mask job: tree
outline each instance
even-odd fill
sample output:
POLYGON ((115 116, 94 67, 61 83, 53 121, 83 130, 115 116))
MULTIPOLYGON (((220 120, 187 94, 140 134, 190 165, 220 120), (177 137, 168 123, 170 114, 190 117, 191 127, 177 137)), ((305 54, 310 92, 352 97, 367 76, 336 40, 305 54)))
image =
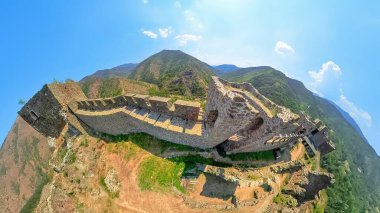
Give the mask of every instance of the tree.
POLYGON ((18 104, 21 105, 25 105, 26 102, 22 99, 19 99, 18 104))

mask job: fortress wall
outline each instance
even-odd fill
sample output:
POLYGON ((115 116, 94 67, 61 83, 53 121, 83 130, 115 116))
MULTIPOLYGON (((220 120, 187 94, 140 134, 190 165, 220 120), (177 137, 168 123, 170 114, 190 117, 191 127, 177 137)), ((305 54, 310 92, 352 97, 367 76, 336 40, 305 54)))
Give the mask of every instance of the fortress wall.
POLYGON ((18 113, 23 119, 35 129, 39 132, 46 136, 57 138, 60 134, 66 124, 63 117, 60 114, 62 107, 58 100, 54 96, 49 89, 46 84, 42 89, 31 98, 22 108, 18 113))
POLYGON ((69 82, 67 83, 58 83, 48 84, 47 86, 50 91, 61 105, 62 107, 66 107, 67 105, 68 104, 74 101, 87 99, 87 98, 81 89, 80 85, 77 83, 73 82, 69 82))
POLYGON ((125 98, 126 97, 120 96, 116 96, 118 97, 109 98, 114 100, 114 107, 119 107, 124 106, 126 101, 125 98))
POLYGON ((192 102, 188 101, 178 100, 173 104, 171 103, 169 98, 145 95, 127 94, 128 95, 114 97, 114 98, 83 100, 77 102, 78 109, 88 111, 100 111, 112 109, 129 105, 130 106, 139 107, 144 109, 151 110, 156 112, 178 117, 188 120, 198 120, 198 116, 200 112, 200 102, 192 102))
POLYGON ((244 130, 237 133, 248 138, 244 141, 238 142, 232 141, 228 141, 223 144, 224 149, 229 153, 247 152, 258 151, 263 151, 275 149, 286 145, 296 140, 300 137, 297 133, 297 129, 301 127, 293 123, 280 124, 276 123, 270 123, 274 120, 267 120, 260 128, 253 131, 244 130))
POLYGON ((212 147, 209 145, 201 134, 202 130, 195 130, 195 128, 199 128, 194 121, 187 121, 181 118, 164 115, 148 111, 150 110, 135 108, 131 106, 127 107, 110 110, 99 112, 92 112, 79 110, 75 112, 76 116, 90 127, 100 132, 114 135, 127 134, 137 132, 143 132, 154 136, 160 139, 179 144, 203 148, 208 148, 212 147))
POLYGON ((251 94, 265 105, 268 109, 273 110, 275 111, 278 118, 279 119, 284 120, 284 122, 290 121, 294 121, 300 118, 299 117, 299 116, 293 113, 288 109, 282 106, 276 104, 263 95, 255 88, 249 83, 245 82, 243 83, 235 83, 226 81, 222 79, 219 80, 224 84, 234 88, 241 89, 241 90, 249 92, 251 94))
POLYGON ((24 120, 39 132, 46 136, 54 137, 54 138, 58 137, 66 124, 66 118, 65 113, 67 110, 67 105, 75 100, 82 100, 86 98, 78 84, 73 82, 61 84, 56 83, 48 85, 47 84, 28 101, 18 113, 24 120))
POLYGON ((124 98, 127 104, 127 105, 136 106, 136 107, 138 106, 134 99, 132 98, 136 95, 135 94, 129 93, 125 95, 124 94, 124 98))
MULTIPOLYGON (((237 142, 235 138, 222 144, 224 148, 228 153, 231 153, 261 151, 269 150, 284 146, 295 139, 289 136, 294 133, 297 129, 302 128, 298 123, 294 122, 301 117, 282 107, 275 104, 265 97, 260 94, 251 84, 247 83, 237 84, 239 83, 232 83, 219 79, 212 79, 214 80, 213 84, 210 84, 209 95, 208 101, 212 101, 206 106, 206 115, 211 109, 207 108, 224 102, 224 100, 216 98, 219 96, 214 92, 217 91, 222 92, 222 97, 234 96, 230 94, 235 94, 235 97, 227 99, 231 106, 235 105, 239 105, 235 100, 242 99, 241 102, 253 107, 257 112, 256 117, 252 118, 245 117, 244 120, 249 121, 251 118, 251 123, 245 126, 241 123, 240 128, 242 128, 235 133, 240 137, 237 142), (271 143, 270 139, 279 135, 284 135, 284 137, 279 138, 275 143, 271 143), (262 121, 258 122, 258 118, 262 119, 262 121)), ((233 107, 232 110, 227 110, 230 115, 235 116, 237 110, 233 107)), ((231 124, 227 124, 227 127, 231 127, 231 124)))
POLYGON ((242 83, 229 82, 225 80, 221 79, 219 79, 222 83, 231 87, 239 89, 248 91, 258 99, 264 103, 268 108, 275 108, 278 106, 270 100, 264 96, 256 89, 249 83, 246 82, 242 83))
POLYGON ((213 81, 210 83, 208 92, 206 108, 206 114, 205 119, 207 130, 209 133, 209 139, 210 143, 214 143, 216 145, 228 139, 237 132, 242 129, 243 129, 251 123, 258 117, 259 111, 255 108, 248 102, 241 95, 226 88, 223 83, 217 77, 213 77, 213 81))
POLYGON ((154 96, 149 98, 149 102, 151 106, 151 108, 160 113, 169 114, 173 111, 173 105, 168 101, 171 99, 163 97, 158 97, 154 96))
POLYGON ((172 114, 179 117, 189 120, 197 120, 200 110, 200 103, 198 102, 194 102, 179 100, 177 100, 174 104, 174 110, 172 114))
POLYGON ((151 106, 148 100, 149 98, 149 96, 147 95, 137 95, 133 96, 133 98, 134 101, 137 105, 138 106, 145 109, 151 109, 151 106))

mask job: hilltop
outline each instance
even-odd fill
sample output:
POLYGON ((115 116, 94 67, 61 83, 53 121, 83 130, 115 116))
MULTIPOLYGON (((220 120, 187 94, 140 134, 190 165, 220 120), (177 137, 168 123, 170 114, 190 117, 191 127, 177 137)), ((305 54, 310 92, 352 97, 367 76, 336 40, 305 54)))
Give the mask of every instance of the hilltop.
POLYGON ((167 93, 175 94, 185 96, 203 97, 206 93, 208 83, 214 73, 211 67, 205 63, 179 50, 164 50, 149 57, 140 63, 130 75, 131 79, 147 82, 157 85, 162 90, 167 91, 167 93))

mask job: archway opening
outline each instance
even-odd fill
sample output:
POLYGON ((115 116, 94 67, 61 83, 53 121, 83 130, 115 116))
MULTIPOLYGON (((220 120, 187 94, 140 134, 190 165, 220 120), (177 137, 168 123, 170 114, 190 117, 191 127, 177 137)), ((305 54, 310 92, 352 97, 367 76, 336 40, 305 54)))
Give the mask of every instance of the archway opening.
POLYGON ((259 117, 257 118, 256 118, 248 125, 242 130, 238 132, 238 134, 249 138, 251 134, 261 127, 262 126, 264 122, 263 118, 259 117))
POLYGON ((254 119, 252 123, 250 125, 249 130, 254 131, 260 128, 260 126, 262 126, 264 122, 263 118, 259 117, 255 119, 254 119))

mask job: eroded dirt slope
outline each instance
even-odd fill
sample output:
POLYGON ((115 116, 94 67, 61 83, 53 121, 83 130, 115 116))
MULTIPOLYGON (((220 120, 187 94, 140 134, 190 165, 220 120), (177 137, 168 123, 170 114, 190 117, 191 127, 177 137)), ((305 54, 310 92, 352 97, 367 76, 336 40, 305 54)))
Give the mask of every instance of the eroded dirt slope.
POLYGON ((35 130, 20 117, 18 117, 6 138, 0 151, 0 206, 1 212, 19 212, 20 210, 35 192, 42 183, 48 179, 46 172, 48 168, 48 160, 51 156, 52 150, 49 146, 46 138, 35 130))

